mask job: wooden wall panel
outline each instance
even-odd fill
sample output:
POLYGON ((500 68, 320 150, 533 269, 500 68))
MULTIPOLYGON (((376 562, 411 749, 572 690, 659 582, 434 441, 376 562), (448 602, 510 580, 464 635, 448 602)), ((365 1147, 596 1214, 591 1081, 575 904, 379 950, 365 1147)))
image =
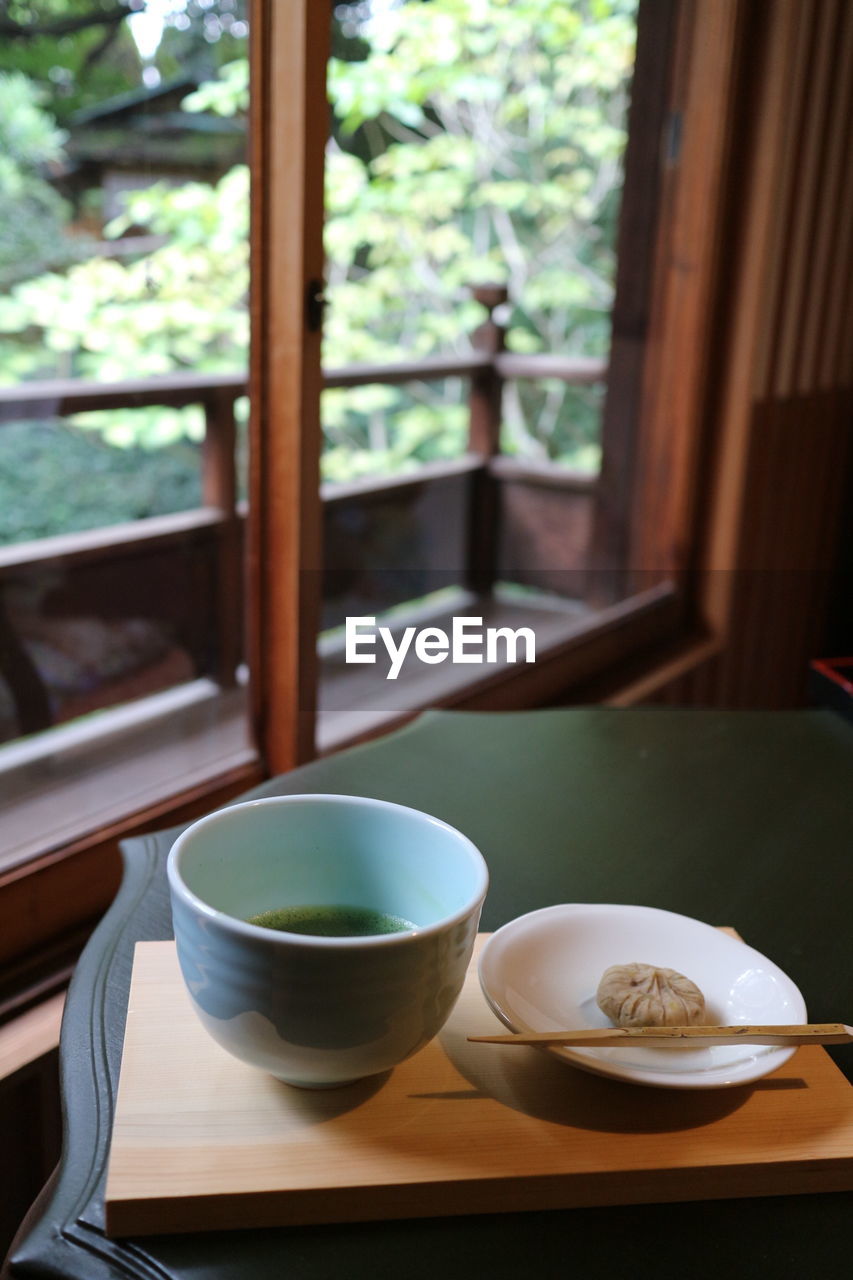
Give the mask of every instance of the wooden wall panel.
POLYGON ((815 213, 806 296, 804 300, 796 382, 798 388, 831 389, 837 373, 844 375, 838 348, 843 313, 849 313, 851 246, 853 198, 853 5, 842 3, 837 6, 840 18, 835 44, 834 92, 825 95, 830 111, 825 124, 825 158, 819 189, 820 198, 815 213))
POLYGON ((853 498, 844 479, 850 472, 853 407, 853 339, 850 300, 853 277, 853 209, 851 138, 853 114, 853 7, 845 0, 817 0, 810 4, 776 0, 763 8, 765 56, 756 51, 758 121, 742 171, 762 168, 733 217, 731 234, 740 240, 740 282, 751 276, 749 290, 732 289, 738 310, 717 320, 732 329, 719 406, 718 449, 704 477, 717 503, 717 517, 729 522, 729 544, 710 549, 698 569, 706 598, 726 602, 716 621, 723 626, 724 648, 718 657, 655 695, 661 702, 742 707, 796 706, 805 702, 808 660, 819 655, 836 576, 844 504, 853 498), (733 423, 743 422, 736 469, 733 423))

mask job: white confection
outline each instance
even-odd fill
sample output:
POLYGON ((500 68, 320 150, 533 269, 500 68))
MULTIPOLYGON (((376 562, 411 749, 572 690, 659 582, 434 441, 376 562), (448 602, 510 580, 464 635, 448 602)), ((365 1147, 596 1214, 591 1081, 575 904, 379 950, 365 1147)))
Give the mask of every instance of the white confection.
POLYGON ((627 1027, 692 1025, 701 1023, 705 1012, 704 995, 693 982, 675 970, 642 963, 631 963, 612 966, 606 970, 599 984, 596 997, 599 1008, 617 1025, 627 1027))

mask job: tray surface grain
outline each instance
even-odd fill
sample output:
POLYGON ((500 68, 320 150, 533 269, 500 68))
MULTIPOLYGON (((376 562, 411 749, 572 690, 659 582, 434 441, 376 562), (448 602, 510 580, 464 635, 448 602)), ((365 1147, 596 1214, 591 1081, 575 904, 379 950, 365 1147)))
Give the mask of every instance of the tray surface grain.
POLYGON ((209 1037, 190 1008, 172 942, 142 942, 136 948, 106 1191, 106 1233, 113 1236, 266 1226, 846 1190, 853 1189, 853 1089, 821 1047, 802 1048, 779 1071, 749 1086, 686 1093, 619 1083, 578 1071, 535 1049, 468 1043, 466 1036, 504 1030, 487 1007, 476 976, 476 951, 462 995, 442 1034, 392 1073, 328 1092, 295 1089, 234 1060, 209 1037))

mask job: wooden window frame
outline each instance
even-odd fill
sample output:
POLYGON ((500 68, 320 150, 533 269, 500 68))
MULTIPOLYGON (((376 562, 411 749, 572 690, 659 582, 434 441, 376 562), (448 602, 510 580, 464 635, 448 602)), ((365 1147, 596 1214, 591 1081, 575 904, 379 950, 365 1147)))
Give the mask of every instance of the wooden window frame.
MULTIPOLYGON (((462 708, 507 709, 594 697, 625 698, 622 687, 647 687, 653 667, 662 680, 709 656, 719 644, 692 591, 692 557, 698 532, 695 512, 714 352, 710 338, 720 286, 721 229, 726 223, 736 104, 740 101, 738 46, 745 0, 642 0, 640 56, 655 89, 634 108, 661 123, 677 121, 682 141, 678 154, 664 159, 660 183, 647 178, 660 143, 628 144, 627 177, 641 206, 639 223, 622 229, 622 259, 640 250, 652 267, 622 277, 614 323, 614 351, 605 416, 604 495, 595 532, 593 570, 602 586, 602 608, 587 630, 538 657, 534 669, 483 677, 441 704, 462 708), (660 58, 668 46, 674 50, 668 73, 660 58), (620 505, 627 519, 613 520, 620 505)), ((311 281, 322 279, 322 175, 305 158, 321 154, 325 114, 318 109, 326 59, 323 23, 309 3, 268 23, 262 39, 269 77, 299 86, 280 125, 258 133, 259 197, 255 227, 277 272, 266 272, 260 287, 275 278, 276 288, 257 298, 254 386, 256 458, 260 468, 253 493, 259 520, 253 565, 255 590, 256 731, 271 772, 283 772, 312 757, 317 683, 316 639, 322 557, 317 522, 320 429, 312 397, 319 384, 318 336, 306 332, 303 309, 311 281), (292 193, 298 180, 308 183, 304 227, 294 226, 292 193), (301 549, 301 567, 270 552, 282 544, 301 549), (300 389, 302 422, 296 400, 282 393, 286 386, 300 389), (294 50, 304 50, 305 61, 294 66, 294 50)))
MULTIPOLYGON (((321 567, 319 488, 320 335, 305 324, 308 299, 322 275, 322 203, 328 10, 312 0, 254 0, 251 7, 252 314, 250 519, 246 568, 251 601, 249 647, 253 728, 259 748, 258 762, 0 876, 0 958, 10 979, 0 994, 0 1012, 51 988, 114 893, 119 877, 118 841, 126 836, 186 821, 232 798, 269 774, 284 772, 312 756, 316 700, 316 643, 321 567)), ((517 678, 485 680, 453 705, 484 708, 535 706, 593 697, 632 702, 698 661, 719 645, 726 611, 690 593, 698 546, 723 536, 735 510, 696 502, 716 353, 709 337, 721 291, 720 231, 726 226, 746 0, 641 0, 676 30, 678 55, 665 111, 680 120, 684 145, 663 181, 654 269, 616 315, 614 372, 607 413, 622 424, 623 451, 607 456, 604 483, 609 502, 626 504, 634 475, 638 499, 615 539, 599 525, 595 569, 605 576, 620 559, 652 586, 634 599, 606 603, 593 628, 517 678), (642 517, 650 508, 659 514, 653 523, 642 517)), ((644 235, 657 220, 647 211, 644 235)))

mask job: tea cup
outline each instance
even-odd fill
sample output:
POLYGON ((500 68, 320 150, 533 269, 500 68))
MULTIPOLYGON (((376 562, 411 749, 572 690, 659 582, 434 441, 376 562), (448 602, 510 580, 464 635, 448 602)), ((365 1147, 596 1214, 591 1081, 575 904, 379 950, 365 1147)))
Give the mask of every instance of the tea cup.
POLYGON ((483 856, 468 837, 439 819, 403 805, 360 796, 309 794, 265 798, 234 804, 194 822, 173 842, 167 868, 179 965, 195 1012, 213 1039, 232 1055, 293 1085, 318 1088, 344 1084, 389 1070, 424 1046, 443 1027, 463 986, 488 885, 488 870, 483 856), (372 928, 387 927, 382 917, 395 917, 394 931, 347 936, 299 932, 290 922, 317 912, 334 916, 341 908, 379 920, 372 928), (284 928, 252 922, 253 917, 283 910, 284 928))

